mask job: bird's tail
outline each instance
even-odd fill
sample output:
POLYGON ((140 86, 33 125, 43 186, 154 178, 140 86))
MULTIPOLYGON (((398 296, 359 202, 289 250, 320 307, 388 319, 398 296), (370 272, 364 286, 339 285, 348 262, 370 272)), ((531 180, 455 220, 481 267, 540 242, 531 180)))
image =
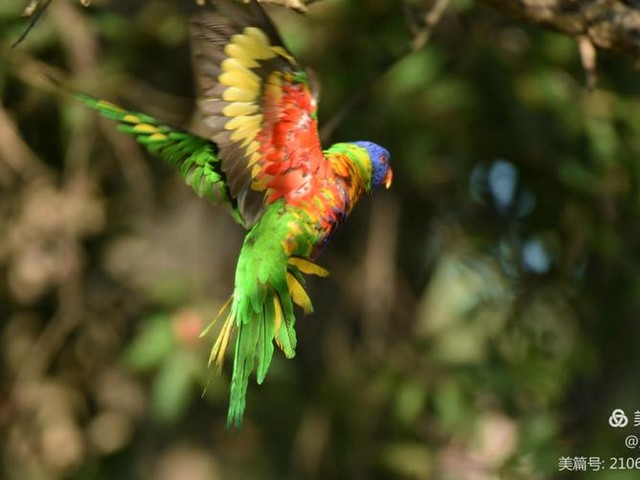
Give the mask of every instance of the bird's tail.
MULTIPOLYGON (((232 380, 227 425, 239 427, 242 423, 248 379, 257 361, 256 379, 258 384, 262 383, 268 370, 274 350, 274 341, 289 359, 295 355, 296 337, 294 328, 295 320, 293 304, 300 306, 305 313, 311 313, 313 309, 309 296, 305 290, 303 274, 311 274, 323 277, 329 272, 308 260, 297 257, 289 257, 284 275, 269 278, 265 283, 255 283, 248 289, 237 283, 233 296, 224 305, 215 319, 221 318, 228 311, 226 319, 211 352, 209 362, 214 363, 220 372, 231 334, 237 329, 232 380)), ((210 325, 202 335, 208 332, 210 325)))

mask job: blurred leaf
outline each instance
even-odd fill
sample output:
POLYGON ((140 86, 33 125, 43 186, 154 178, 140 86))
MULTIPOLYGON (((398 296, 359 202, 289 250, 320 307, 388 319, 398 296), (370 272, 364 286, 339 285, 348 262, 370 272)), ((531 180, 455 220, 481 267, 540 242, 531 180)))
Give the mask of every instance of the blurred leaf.
POLYGON ((552 442, 558 430, 556 423, 556 419, 551 416, 547 413, 540 412, 539 414, 534 414, 528 419, 523 422, 523 436, 524 440, 523 445, 523 450, 541 448, 548 446, 552 442))
POLYGON ((568 63, 578 63, 579 59, 579 53, 574 39, 567 36, 550 32, 543 32, 541 36, 540 51, 545 54, 550 62, 565 64, 568 63))
POLYGON ((441 425, 450 433, 454 432, 458 435, 464 436, 464 433, 472 430, 473 425, 468 421, 473 414, 473 410, 468 403, 462 388, 461 384, 455 381, 445 381, 434 393, 434 402, 441 425))
POLYGON ((154 381, 152 396, 152 406, 153 414, 159 421, 169 423, 175 422, 182 416, 192 400, 194 389, 194 372, 200 359, 182 351, 176 351, 164 361, 154 381))
POLYGON ((537 71, 529 72, 525 75, 520 76, 516 85, 520 98, 535 108, 551 108, 561 110, 563 106, 568 104, 571 99, 575 97, 575 86, 570 77, 563 72, 541 69, 537 71))
POLYGON ((396 418, 404 425, 409 426, 416 421, 423 411, 427 398, 427 390, 424 384, 414 381, 407 381, 399 387, 395 395, 395 402, 394 409, 396 418))
POLYGON ((559 178, 570 187, 580 192, 590 193, 597 184, 598 179, 590 169, 580 161, 575 159, 567 159, 559 164, 558 170, 559 178))
POLYGON ((440 75, 442 67, 442 60, 441 56, 435 48, 428 48, 415 53, 409 56, 396 66, 388 75, 387 84, 393 93, 398 94, 409 94, 418 91, 422 91, 440 75))
POLYGON ((426 446, 420 443, 395 443, 385 447, 381 453, 381 461, 388 469, 396 475, 405 476, 411 478, 428 478, 433 466, 433 462, 430 454, 426 446))
POLYGON ((473 107, 474 96, 465 81, 452 78, 443 78, 426 90, 425 94, 436 111, 445 110, 460 110, 473 107))
POLYGON ((591 117, 587 119, 586 130, 593 147, 594 154, 600 159, 602 163, 610 163, 614 162, 618 147, 618 140, 617 135, 612 125, 608 119, 596 118, 591 117))
POLYGON ((125 361, 133 370, 146 371, 159 365, 176 347, 176 343, 169 316, 165 314, 158 314, 146 320, 145 320, 140 331, 129 346, 125 352, 125 361))

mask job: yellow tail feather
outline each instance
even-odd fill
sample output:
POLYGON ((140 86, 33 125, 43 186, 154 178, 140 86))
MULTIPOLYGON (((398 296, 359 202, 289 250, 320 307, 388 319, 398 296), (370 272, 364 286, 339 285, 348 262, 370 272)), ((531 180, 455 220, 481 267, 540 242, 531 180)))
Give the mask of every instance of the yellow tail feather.
MULTIPOLYGON (((208 361, 209 365, 215 363, 218 373, 220 372, 224 362, 224 357, 235 322, 231 314, 229 314, 226 319, 220 332, 212 348, 208 361)), ((222 316, 225 312, 229 310, 233 297, 230 297, 223 305, 214 319, 202 332, 200 335, 201 338, 208 334, 213 326, 222 316)))
POLYGON ((283 313, 281 304, 279 299, 277 295, 274 295, 273 298, 275 317, 274 323, 275 323, 274 327, 275 327, 273 331, 278 332, 282 323, 283 313))
POLYGON ((213 321, 211 321, 199 335, 199 338, 202 338, 206 336, 214 325, 222 315, 229 307, 232 301, 233 296, 227 299, 227 300, 220 309, 217 314, 213 321))
POLYGON ((211 351, 209 359, 209 366, 215 361, 217 371, 220 373, 224 362, 224 357, 229 341, 230 336, 234 326, 235 326, 235 318, 230 314, 229 314, 217 339, 211 351))
POLYGON ((302 308, 305 314, 309 314, 313 312, 313 307, 309 296, 297 278, 291 273, 287 272, 287 285, 293 301, 295 304, 302 308))
MULTIPOLYGON (((224 363, 225 354, 236 323, 236 318, 229 312, 211 350, 209 358, 209 365, 215 364, 219 373, 224 363)), ((304 310, 304 314, 313 313, 313 307, 310 298, 299 279, 294 274, 287 272, 286 276, 287 286, 293 302, 304 310)), ((324 277, 330 274, 327 270, 308 260, 300 257, 290 257, 288 263, 302 273, 324 277)), ((284 316, 280 300, 276 294, 273 298, 275 316, 274 320, 275 342, 282 351, 287 350, 278 338, 278 333, 283 325, 284 316)), ((215 323, 229 310, 233 300, 233 295, 224 304, 220 309, 214 320, 200 333, 201 338, 207 335, 215 323)))

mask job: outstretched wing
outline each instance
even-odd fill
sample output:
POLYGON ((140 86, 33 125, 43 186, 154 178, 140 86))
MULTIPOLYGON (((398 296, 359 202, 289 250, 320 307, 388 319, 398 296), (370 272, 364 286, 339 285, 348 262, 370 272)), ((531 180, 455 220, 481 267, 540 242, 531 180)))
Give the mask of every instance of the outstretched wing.
POLYGON ((192 134, 178 130, 163 124, 151 116, 137 112, 126 110, 115 104, 76 92, 75 97, 107 118, 118 122, 118 129, 131 135, 151 153, 161 158, 178 170, 187 184, 192 187, 196 194, 201 197, 206 197, 216 203, 229 203, 232 208, 232 213, 238 222, 245 223, 237 210, 235 199, 231 196, 226 182, 225 175, 221 168, 217 146, 210 141, 192 134))
POLYGON ((262 7, 254 0, 248 5, 242 5, 227 0, 219 2, 217 11, 204 10, 192 20, 192 48, 196 82, 199 92, 198 104, 201 128, 218 146, 222 169, 226 175, 231 196, 238 199, 239 208, 248 224, 255 223, 264 208, 280 197, 291 197, 309 187, 310 179, 327 166, 322 153, 317 129, 316 100, 312 92, 308 76, 285 47, 262 7))

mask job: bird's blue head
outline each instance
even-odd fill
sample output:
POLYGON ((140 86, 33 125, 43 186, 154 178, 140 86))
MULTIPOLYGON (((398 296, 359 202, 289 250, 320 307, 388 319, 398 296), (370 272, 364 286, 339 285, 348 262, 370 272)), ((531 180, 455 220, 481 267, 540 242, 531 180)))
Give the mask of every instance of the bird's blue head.
POLYGON ((389 152, 383 147, 372 142, 364 141, 360 141, 352 143, 367 150, 372 163, 372 186, 375 187, 384 184, 386 188, 389 188, 391 184, 393 175, 389 162, 390 156, 389 152))

